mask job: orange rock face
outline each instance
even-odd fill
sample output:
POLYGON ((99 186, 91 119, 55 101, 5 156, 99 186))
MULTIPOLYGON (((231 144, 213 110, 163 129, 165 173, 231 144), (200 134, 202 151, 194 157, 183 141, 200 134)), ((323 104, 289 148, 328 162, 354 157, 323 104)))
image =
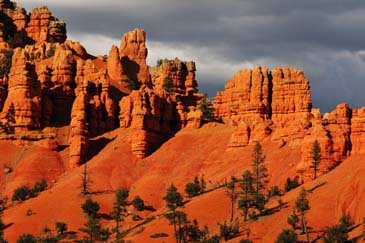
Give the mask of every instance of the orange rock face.
POLYGON ((230 123, 239 124, 240 122, 251 121, 263 121, 269 119, 271 110, 269 99, 271 95, 269 75, 267 68, 263 67, 258 67, 252 70, 248 69, 240 71, 234 75, 234 77, 225 84, 225 91, 216 93, 218 95, 214 98, 215 116, 220 118, 226 123, 230 123))
POLYGON ((302 118, 309 119, 311 115, 311 111, 312 107, 310 89, 309 85, 309 81, 306 79, 302 70, 295 69, 289 68, 276 68, 271 71, 272 80, 271 109, 271 118, 274 123, 281 123, 285 124, 288 120, 289 121, 302 118))
POLYGON ((197 93, 197 83, 195 79, 195 74, 196 68, 194 62, 183 62, 177 58, 174 60, 168 60, 166 59, 161 61, 160 65, 150 68, 151 76, 154 89, 159 90, 163 90, 186 96, 187 95, 197 93))
POLYGON ((132 91, 130 95, 122 99, 120 103, 120 127, 131 127, 133 131, 132 140, 132 151, 138 159, 144 157, 156 149, 164 141, 173 134, 173 129, 177 129, 178 121, 172 102, 160 97, 150 88, 144 87, 137 91, 132 91), (176 127, 170 126, 175 123, 176 127))
POLYGON ((151 85, 151 81, 149 72, 146 60, 148 52, 146 46, 146 34, 144 30, 138 29, 133 30, 124 34, 121 41, 119 51, 124 73, 128 76, 130 80, 134 81, 137 85, 151 85))
POLYGON ((85 162, 87 153, 88 143, 88 134, 87 117, 88 107, 90 100, 89 95, 87 91, 88 83, 86 81, 80 88, 81 90, 78 94, 73 104, 71 114, 71 119, 70 128, 71 126, 70 141, 69 140, 70 148, 69 155, 70 157, 69 166, 72 168, 77 166, 85 162))
POLYGON ((1 114, 2 123, 14 123, 15 132, 20 132, 30 129, 35 129, 40 127, 41 109, 41 87, 39 82, 36 77, 35 67, 27 59, 25 49, 16 48, 14 52, 12 62, 12 66, 9 79, 8 95, 1 114))
POLYGON ((0 41, 5 41, 11 45, 9 46, 16 46, 23 47, 27 44, 32 44, 42 42, 63 43, 66 39, 66 24, 55 17, 52 14, 47 7, 36 8, 28 15, 24 8, 18 7, 11 1, 2 1, 0 8, 5 14, 1 17, 0 21, 6 28, 0 28, 3 38, 0 38, 0 41))
POLYGON ((351 153, 357 154, 361 153, 365 153, 365 146, 364 148, 365 140, 365 107, 363 107, 359 109, 353 109, 352 111, 351 126, 351 135, 350 135, 352 147, 351 153))

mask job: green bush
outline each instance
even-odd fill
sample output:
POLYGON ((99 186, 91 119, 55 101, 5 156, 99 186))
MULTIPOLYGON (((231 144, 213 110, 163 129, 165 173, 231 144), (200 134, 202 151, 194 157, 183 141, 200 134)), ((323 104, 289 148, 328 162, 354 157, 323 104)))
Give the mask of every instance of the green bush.
POLYGON ((145 207, 144 200, 142 199, 138 196, 137 196, 133 199, 132 203, 133 207, 137 210, 139 211, 143 211, 145 207))
POLYGON ((189 182, 191 183, 186 184, 185 188, 185 192, 187 193, 189 197, 193 197, 199 195, 200 191, 200 185, 193 182, 189 182))
POLYGON ((68 227, 67 228, 67 224, 63 222, 56 222, 55 226, 56 226, 57 233, 61 235, 66 232, 68 227))
POLYGON ((214 121, 214 109, 212 104, 208 98, 206 97, 204 97, 201 102, 200 107, 201 112, 202 110, 203 115, 203 119, 205 122, 209 122, 214 121))
POLYGON ((34 194, 35 195, 36 195, 41 192, 47 189, 47 185, 48 186, 46 181, 44 178, 34 184, 34 186, 32 190, 32 191, 34 194))
POLYGON ((90 217, 94 217, 94 219, 97 215, 97 211, 98 212, 100 208, 99 204, 95 201, 92 201, 89 197, 85 202, 85 203, 81 205, 82 210, 83 208, 84 213, 88 215, 90 217))
POLYGON ((36 237, 31 234, 25 234, 21 235, 17 240, 16 243, 36 243, 37 241, 36 237))
POLYGON ((237 222, 228 224, 225 220, 222 224, 219 224, 220 228, 220 236, 224 238, 225 242, 226 241, 233 238, 234 237, 239 233, 239 226, 237 222))
POLYGON ((26 186, 22 186, 18 188, 14 191, 12 198, 12 201, 25 201, 31 194, 31 190, 26 186))
POLYGON ((284 229, 278 236, 276 241, 274 242, 277 243, 297 243, 298 241, 298 237, 295 231, 288 229, 284 229))
POLYGON ((301 185, 299 182, 299 176, 295 176, 293 179, 289 178, 287 178, 286 183, 284 187, 285 187, 285 191, 287 192, 291 190, 296 188, 301 185))

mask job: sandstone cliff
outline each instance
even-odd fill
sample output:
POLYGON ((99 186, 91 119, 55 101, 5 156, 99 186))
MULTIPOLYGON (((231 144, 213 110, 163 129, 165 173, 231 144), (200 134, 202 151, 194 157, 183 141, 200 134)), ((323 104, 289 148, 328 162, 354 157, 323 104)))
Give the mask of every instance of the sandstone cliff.
POLYGON ((363 109, 352 109, 346 104, 339 104, 335 110, 322 116, 318 110, 312 108, 309 82, 305 77, 303 71, 290 68, 276 68, 271 71, 264 67, 257 67, 252 70, 248 69, 240 71, 230 80, 225 84, 225 91, 218 92, 214 100, 215 116, 222 119, 226 123, 234 125, 235 129, 228 145, 229 150, 239 147, 243 147, 258 141, 269 139, 278 143, 278 147, 286 146, 301 146, 301 161, 297 166, 297 171, 307 178, 311 177, 312 172, 311 168, 313 143, 316 139, 320 143, 322 157, 320 168, 320 173, 324 173, 332 169, 344 160, 352 153, 361 153, 365 152, 361 147, 364 141, 362 133, 364 120, 363 109))

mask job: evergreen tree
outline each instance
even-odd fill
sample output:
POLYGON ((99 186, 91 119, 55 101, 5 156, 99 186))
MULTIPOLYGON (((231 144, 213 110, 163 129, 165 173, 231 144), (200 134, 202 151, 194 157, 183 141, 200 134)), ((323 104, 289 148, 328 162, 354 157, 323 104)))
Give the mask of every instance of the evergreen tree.
POLYGON ((301 215, 301 217, 302 233, 306 233, 306 242, 308 243, 309 241, 309 237, 306 223, 305 216, 305 212, 310 209, 309 201, 306 197, 306 191, 304 187, 303 187, 300 192, 295 202, 295 206, 301 215))
POLYGON ((315 140, 313 144, 312 151, 312 163, 311 168, 313 168, 313 179, 316 179, 317 177, 317 173, 319 164, 321 160, 321 150, 319 145, 318 140, 315 140))
POLYGON ((205 95, 203 99, 201 100, 200 109, 202 111, 203 115, 203 119, 205 122, 209 122, 214 121, 214 108, 212 104, 209 99, 208 99, 206 95, 205 95))
POLYGON ((124 242, 122 240, 122 235, 120 231, 120 223, 124 220, 124 216, 125 218, 127 212, 126 208, 127 204, 127 199, 129 195, 129 191, 125 189, 118 189, 116 192, 116 197, 115 201, 113 205, 113 210, 111 213, 112 216, 115 221, 115 226, 112 230, 113 233, 115 233, 116 243, 124 242))
POLYGON ((86 195, 90 193, 89 189, 90 185, 89 173, 87 167, 87 162, 85 162, 83 167, 82 180, 82 185, 81 183, 82 190, 81 194, 85 196, 86 195))
POLYGON ((86 233, 88 237, 85 240, 86 242, 91 243, 100 240, 100 234, 102 230, 101 226, 100 221, 99 219, 89 215, 88 220, 84 225, 84 227, 78 229, 82 232, 86 233))
POLYGON ((171 225, 173 225, 176 242, 177 243, 181 243, 181 239, 180 230, 182 226, 181 224, 183 223, 184 219, 186 219, 186 214, 182 213, 184 212, 177 211, 177 209, 183 206, 183 200, 182 196, 178 191, 176 187, 172 184, 167 190, 165 197, 163 199, 165 200, 166 204, 170 211, 170 212, 166 214, 166 218, 169 220, 171 225))
POLYGON ((252 197, 250 196, 244 196, 239 200, 238 205, 239 209, 242 210, 242 213, 244 217, 244 221, 247 221, 247 217, 250 209, 253 207, 254 203, 254 201, 252 197))
POLYGON ((254 185, 253 187, 254 181, 251 171, 247 170, 243 173, 242 177, 242 181, 241 186, 244 196, 246 196, 246 197, 253 193, 254 189, 254 185))
POLYGON ((295 212, 295 211, 290 215, 288 216, 287 220, 288 224, 292 226, 292 227, 295 232, 298 222, 299 224, 299 220, 298 216, 295 212))
POLYGON ((340 219, 338 224, 331 227, 327 230, 323 236, 323 242, 326 243, 344 243, 348 242, 348 235, 349 227, 353 226, 355 224, 354 223, 351 218, 350 215, 345 215, 340 218, 340 219))
POLYGON ((267 170, 267 169, 264 163, 265 159, 265 157, 263 154, 262 145, 258 142, 256 142, 256 144, 252 153, 252 157, 253 159, 252 163, 253 175, 253 180, 254 184, 255 194, 258 195, 260 191, 264 188, 267 182, 266 178, 268 177, 267 170))
POLYGON ((93 242, 101 240, 101 233, 102 229, 100 221, 98 217, 98 212, 100 208, 99 204, 95 201, 92 201, 89 197, 81 207, 88 218, 87 222, 83 225, 85 226, 78 229, 81 231, 87 234, 87 238, 83 240, 89 243, 93 243, 93 242))
POLYGON ((89 197, 81 207, 83 210, 85 214, 86 214, 90 217, 97 217, 97 212, 98 212, 100 208, 99 204, 95 201, 92 201, 91 197, 90 199, 89 197))
POLYGON ((229 197, 231 204, 231 209, 230 222, 234 221, 233 220, 234 212, 234 205, 238 197, 238 191, 237 193, 235 182, 236 184, 236 178, 232 176, 231 179, 231 180, 226 186, 226 190, 225 192, 228 197, 229 197))

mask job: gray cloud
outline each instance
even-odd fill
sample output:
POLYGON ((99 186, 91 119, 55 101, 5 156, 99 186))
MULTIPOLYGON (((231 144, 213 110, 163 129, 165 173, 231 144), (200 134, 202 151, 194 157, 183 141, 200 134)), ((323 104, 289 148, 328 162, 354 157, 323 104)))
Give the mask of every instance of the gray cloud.
POLYGON ((313 104, 325 111, 332 110, 337 103, 346 101, 356 107, 365 104, 365 97, 362 93, 365 89, 364 75, 365 71, 365 32, 363 28, 365 21, 365 2, 357 0, 308 0, 304 1, 282 0, 278 1, 264 0, 233 0, 229 1, 213 0, 152 0, 148 1, 136 0, 104 0, 86 1, 19 0, 18 3, 29 10, 35 6, 48 5, 54 14, 67 22, 69 37, 80 40, 92 54, 106 54, 112 44, 119 44, 119 39, 123 33, 135 27, 143 28, 147 31, 149 52, 148 62, 153 65, 158 58, 179 56, 181 59, 196 60, 198 69, 197 76, 201 91, 213 96, 217 90, 222 90, 224 82, 241 69, 261 64, 271 68, 277 66, 291 66, 303 69, 311 82, 313 104))

